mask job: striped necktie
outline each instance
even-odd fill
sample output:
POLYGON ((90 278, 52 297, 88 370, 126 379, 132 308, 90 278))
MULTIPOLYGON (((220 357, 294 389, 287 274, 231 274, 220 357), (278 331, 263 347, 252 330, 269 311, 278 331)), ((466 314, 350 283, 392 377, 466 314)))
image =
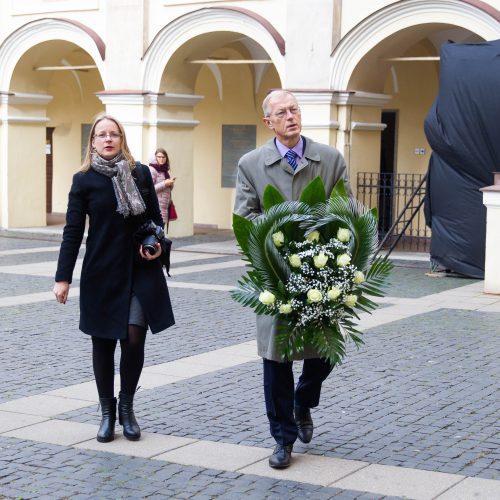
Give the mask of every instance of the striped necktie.
POLYGON ((292 150, 288 150, 285 155, 286 158, 288 162, 292 167, 295 170, 298 165, 297 161, 296 160, 296 153, 292 150))

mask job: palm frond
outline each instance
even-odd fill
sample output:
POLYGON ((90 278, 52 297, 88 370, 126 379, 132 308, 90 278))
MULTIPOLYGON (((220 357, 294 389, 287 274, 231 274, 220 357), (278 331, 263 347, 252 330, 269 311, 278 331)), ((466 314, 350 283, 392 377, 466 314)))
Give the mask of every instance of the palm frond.
POLYGON ((253 282, 245 277, 244 277, 238 282, 239 288, 231 291, 230 294, 233 299, 244 307, 250 307, 254 309, 257 314, 269 314, 268 308, 259 301, 259 295, 261 291, 253 282))
MULTIPOLYGON (((386 259, 379 258, 370 263, 378 243, 377 211, 364 206, 348 196, 342 181, 337 183, 329 199, 325 195, 323 181, 317 177, 304 190, 299 201, 284 202, 281 193, 272 187, 266 188, 264 201, 265 213, 250 222, 234 216, 234 227, 238 243, 250 268, 238 282, 238 288, 230 293, 233 299, 244 306, 252 308, 258 314, 273 314, 278 320, 277 344, 284 359, 293 359, 295 355, 303 353, 307 345, 313 347, 321 357, 333 364, 341 363, 346 353, 346 344, 351 341, 358 347, 363 343, 362 334, 355 326, 361 312, 371 313, 378 305, 367 296, 382 296, 393 264, 386 259), (321 316, 325 313, 319 308, 310 314, 309 306, 302 297, 307 289, 307 273, 297 279, 299 294, 294 295, 296 282, 290 280, 292 270, 286 256, 297 246, 287 247, 290 242, 302 242, 307 234, 315 230, 320 232, 322 244, 328 244, 331 239, 336 237, 340 228, 349 229, 352 236, 347 244, 351 257, 351 264, 365 273, 365 281, 357 285, 348 281, 359 298, 354 307, 338 304, 343 314, 340 319, 330 320, 331 316, 321 316), (294 301, 299 300, 301 305, 286 316, 278 314, 278 307, 290 301, 290 293, 294 301), (275 306, 266 306, 260 302, 259 297, 262 291, 268 291, 277 296, 275 306), (278 247, 272 236, 283 232, 284 248, 278 247), (302 286, 300 279, 305 279, 306 286, 302 286)), ((307 252, 313 243, 306 243, 307 252)), ((294 268, 293 273, 301 272, 294 268)))
POLYGON ((267 210, 273 206, 282 203, 286 201, 284 197, 280 191, 271 185, 267 185, 264 191, 262 201, 264 209, 267 210))
POLYGON ((309 217, 310 211, 308 205, 298 202, 287 202, 281 204, 272 206, 266 213, 264 217, 256 219, 249 230, 247 249, 246 254, 260 280, 265 287, 271 291, 276 291, 277 284, 287 279, 290 272, 289 267, 277 250, 272 240, 272 234, 287 224, 298 225, 309 217))

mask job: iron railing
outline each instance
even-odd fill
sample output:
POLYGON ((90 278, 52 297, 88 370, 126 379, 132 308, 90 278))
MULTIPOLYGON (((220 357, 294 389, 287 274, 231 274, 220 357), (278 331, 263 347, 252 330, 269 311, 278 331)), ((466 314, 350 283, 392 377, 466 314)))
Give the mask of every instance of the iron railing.
POLYGON ((379 250, 387 250, 389 254, 395 247, 399 250, 421 252, 429 252, 430 246, 430 230, 425 224, 423 209, 426 176, 421 174, 397 174, 360 172, 357 178, 357 198, 366 206, 379 208, 379 237, 380 243, 379 250))

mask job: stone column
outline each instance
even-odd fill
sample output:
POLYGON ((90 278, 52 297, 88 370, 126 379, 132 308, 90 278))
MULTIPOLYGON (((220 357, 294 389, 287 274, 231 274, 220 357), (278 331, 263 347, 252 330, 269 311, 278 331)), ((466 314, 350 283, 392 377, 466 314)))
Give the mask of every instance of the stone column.
POLYGON ((337 130, 339 126, 339 122, 332 118, 332 103, 333 95, 332 91, 302 90, 291 90, 296 97, 301 109, 303 134, 318 142, 326 144, 331 144, 331 134, 337 130))
POLYGON ((204 97, 200 95, 172 93, 163 94, 153 94, 149 96, 148 133, 148 159, 157 147, 163 147, 168 153, 173 174, 176 178, 175 186, 172 192, 172 199, 175 203, 179 218, 169 224, 169 235, 176 237, 193 235, 193 222, 194 202, 193 198, 194 186, 194 129, 199 123, 194 117, 194 106, 204 97))
POLYGON ((176 183, 172 196, 180 218, 169 225, 169 234, 175 237, 193 235, 193 129, 198 123, 193 117, 193 107, 204 97, 190 94, 177 94, 171 93, 159 94, 143 91, 111 91, 98 92, 98 96, 106 107, 106 112, 120 120, 126 129, 127 141, 132 154, 137 161, 148 164, 151 157, 157 147, 163 147, 168 153, 173 174, 176 178, 176 183))
POLYGON ((483 193, 483 204, 487 207, 486 230, 485 268, 484 293, 500 294, 500 259, 498 258, 500 245, 500 172, 494 173, 494 185, 480 189, 483 193))
POLYGON ((0 227, 8 228, 17 227, 40 227, 46 225, 46 125, 49 120, 47 116, 47 105, 52 100, 52 96, 46 94, 13 92, 0 94, 0 227))
POLYGON ((106 114, 116 117, 125 127, 128 146, 132 154, 138 161, 142 161, 147 153, 143 147, 143 137, 144 117, 145 111, 144 106, 148 92, 139 90, 135 91, 109 90, 97 93, 97 96, 106 107, 106 114))

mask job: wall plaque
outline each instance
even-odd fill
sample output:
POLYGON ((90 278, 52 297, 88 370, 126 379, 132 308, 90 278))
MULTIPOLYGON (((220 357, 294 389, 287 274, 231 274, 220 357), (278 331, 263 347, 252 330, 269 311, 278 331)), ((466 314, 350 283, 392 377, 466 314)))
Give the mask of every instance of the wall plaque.
POLYGON ((222 171, 221 186, 234 188, 236 184, 237 165, 239 160, 242 155, 256 148, 256 125, 222 125, 222 171))

